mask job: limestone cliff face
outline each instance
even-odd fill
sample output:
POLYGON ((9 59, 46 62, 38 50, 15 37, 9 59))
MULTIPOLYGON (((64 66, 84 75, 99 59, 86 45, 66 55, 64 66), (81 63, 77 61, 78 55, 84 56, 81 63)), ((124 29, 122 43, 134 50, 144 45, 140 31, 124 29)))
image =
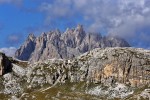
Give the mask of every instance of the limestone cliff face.
POLYGON ((58 30, 51 31, 47 33, 43 33, 38 37, 33 36, 35 35, 30 34, 28 38, 25 42, 16 52, 15 57, 21 60, 28 60, 32 62, 43 61, 47 59, 58 58, 65 59, 69 59, 74 57, 91 50, 95 48, 116 47, 129 47, 129 44, 124 40, 120 38, 110 36, 106 37, 102 37, 100 34, 96 33, 86 33, 84 30, 82 25, 78 25, 75 29, 68 29, 63 33, 62 33, 58 30))
POLYGON ((12 71, 12 65, 10 61, 5 55, 6 54, 0 53, 0 75, 2 75, 12 71))
MULTIPOLYGON (((148 50, 126 47, 116 47, 112 48, 98 48, 83 54, 70 60, 60 59, 48 59, 44 61, 41 61, 29 64, 25 67, 20 67, 19 63, 15 64, 13 63, 12 73, 5 74, 2 81, 0 76, 0 79, 0 94, 4 93, 5 97, 10 94, 14 95, 18 95, 21 99, 25 99, 29 100, 34 99, 45 99, 45 100, 54 98, 65 99, 69 98, 72 99, 76 98, 77 99, 91 99, 91 100, 96 98, 96 100, 103 99, 101 100, 120 99, 128 100, 137 99, 150 99, 149 94, 150 96, 150 76, 150 50, 148 50), (80 98, 77 96, 80 95, 80 98)), ((44 39, 40 39, 40 41, 44 41, 44 39)), ((53 35, 54 37, 59 35, 53 35)))
MULTIPOLYGON (((144 85, 149 84, 150 84, 150 51, 146 50, 131 48, 122 48, 116 47, 118 48, 95 49, 80 56, 73 60, 64 61, 62 60, 53 60, 45 61, 50 64, 39 63, 30 69, 36 73, 37 69, 39 69, 40 74, 44 76, 48 75, 52 78, 48 79, 51 83, 52 84, 59 82, 64 82, 69 80, 71 82, 77 82, 84 81, 87 83, 91 83, 104 84, 110 86, 114 83, 117 82, 125 84, 131 86, 135 87, 144 85), (36 70, 34 68, 35 66, 36 70)), ((46 82, 46 80, 42 82, 46 82)), ((32 73, 31 76, 33 76, 32 73)), ((32 77, 34 78, 35 77, 37 76, 32 77)), ((32 78, 29 78, 31 79, 30 82, 32 78)))
POLYGON ((86 61, 83 63, 86 63, 89 69, 88 71, 88 75, 87 77, 91 80, 97 83, 98 82, 107 84, 108 83, 112 83, 116 81, 122 83, 127 84, 133 86, 138 86, 144 84, 149 84, 150 80, 150 58, 150 51, 142 50, 143 49, 125 48, 107 48, 105 49, 96 49, 79 57, 79 61, 80 60, 86 61), (111 82, 106 82, 109 81, 111 82))

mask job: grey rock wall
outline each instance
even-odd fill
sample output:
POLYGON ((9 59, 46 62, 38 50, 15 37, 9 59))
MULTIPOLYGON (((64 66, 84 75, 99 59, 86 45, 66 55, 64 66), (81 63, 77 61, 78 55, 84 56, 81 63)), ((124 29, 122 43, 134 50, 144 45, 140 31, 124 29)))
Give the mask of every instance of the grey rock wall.
POLYGON ((36 37, 32 34, 30 34, 25 42, 16 52, 15 57, 21 60, 31 61, 32 62, 43 61, 47 59, 57 58, 66 59, 70 59, 79 55, 86 52, 96 48, 115 47, 129 47, 130 45, 124 40, 120 38, 112 36, 103 37, 99 34, 97 33, 86 33, 84 30, 82 25, 78 25, 75 29, 68 29, 63 33, 62 33, 58 30, 51 31, 47 33, 43 33, 38 37, 36 37))

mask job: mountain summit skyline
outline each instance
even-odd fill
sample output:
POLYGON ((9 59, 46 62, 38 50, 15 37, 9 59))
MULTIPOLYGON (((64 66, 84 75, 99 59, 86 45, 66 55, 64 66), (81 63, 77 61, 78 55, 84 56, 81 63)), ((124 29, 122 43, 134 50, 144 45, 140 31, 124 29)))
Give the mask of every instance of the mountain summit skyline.
POLYGON ((0 100, 150 100, 150 0, 0 0, 0 100))
POLYGON ((65 32, 61 33, 58 29, 56 30, 45 33, 43 33, 39 36, 37 37, 33 34, 29 34, 29 35, 26 40, 15 53, 15 57, 21 60, 30 61, 32 62, 43 61, 47 59, 51 59, 55 58, 60 59, 70 59, 80 55, 83 53, 87 52, 96 48, 116 47, 130 47, 130 45, 124 39, 114 36, 101 36, 101 34, 97 33, 89 33, 85 31, 82 25, 77 25, 77 27, 75 28, 67 28, 65 32))

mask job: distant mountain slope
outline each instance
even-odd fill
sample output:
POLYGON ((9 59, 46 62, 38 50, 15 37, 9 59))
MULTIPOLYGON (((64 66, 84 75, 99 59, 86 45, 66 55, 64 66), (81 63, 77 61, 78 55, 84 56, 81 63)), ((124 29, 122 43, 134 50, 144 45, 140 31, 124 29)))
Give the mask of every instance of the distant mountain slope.
POLYGON ((107 37, 102 37, 101 34, 95 33, 86 33, 83 28, 82 25, 78 25, 75 29, 67 29, 62 35, 59 30, 51 31, 47 33, 42 33, 41 36, 37 37, 36 37, 32 34, 29 35, 27 39, 21 47, 16 51, 15 56, 17 58, 21 60, 29 60, 33 62, 35 62, 40 60, 44 61, 43 60, 54 58, 61 58, 63 59, 72 58, 86 52, 91 50, 95 48, 115 47, 129 47, 130 45, 123 39, 116 37, 109 36, 107 37))

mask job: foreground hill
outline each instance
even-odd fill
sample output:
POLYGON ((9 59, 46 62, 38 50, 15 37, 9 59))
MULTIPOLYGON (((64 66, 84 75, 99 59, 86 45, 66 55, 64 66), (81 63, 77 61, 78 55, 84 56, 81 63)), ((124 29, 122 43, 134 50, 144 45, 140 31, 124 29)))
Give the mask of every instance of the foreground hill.
POLYGON ((150 50, 146 50, 133 48, 125 48, 118 47, 114 48, 108 48, 102 49, 98 48, 83 54, 71 60, 55 59, 50 59, 43 62, 39 62, 28 64, 27 68, 20 65, 13 64, 12 71, 11 73, 8 73, 0 77, 0 98, 4 100, 4 98, 7 100, 8 98, 26 100, 67 100, 97 100, 104 99, 102 100, 111 99, 119 99, 134 100, 138 99, 149 100, 150 98, 150 50))
POLYGON ((124 40, 120 38, 112 36, 102 37, 100 34, 96 33, 86 33, 83 28, 82 25, 78 25, 75 29, 68 29, 63 33, 62 34, 59 30, 51 31, 47 33, 42 33, 39 37, 35 37, 34 34, 30 34, 25 42, 16 52, 15 57, 21 60, 26 60, 26 61, 30 60, 31 62, 42 61, 46 60, 48 57, 49 59, 54 58, 69 59, 84 53, 88 51, 92 50, 95 48, 115 47, 129 47, 129 44, 124 40))

